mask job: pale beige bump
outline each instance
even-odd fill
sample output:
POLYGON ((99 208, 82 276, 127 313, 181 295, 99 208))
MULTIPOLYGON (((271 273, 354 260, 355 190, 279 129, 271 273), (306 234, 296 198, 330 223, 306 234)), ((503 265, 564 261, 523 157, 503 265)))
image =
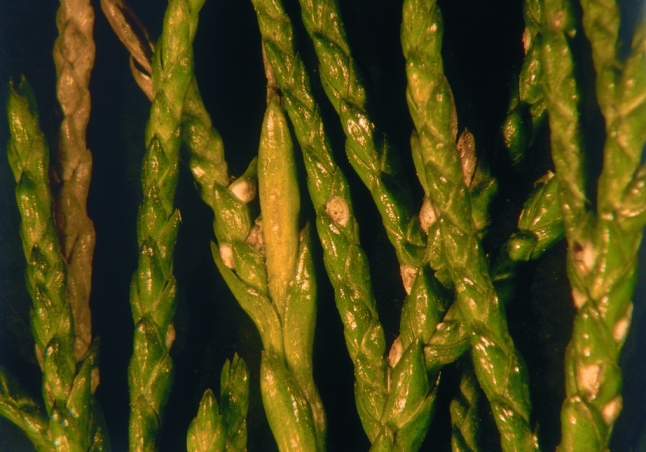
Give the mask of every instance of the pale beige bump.
POLYGON ((246 243, 258 251, 261 255, 265 256, 266 252, 265 247, 264 234, 262 224, 262 219, 259 217, 256 221, 249 234, 246 240, 246 243))
POLYGON ((346 226, 349 220, 350 215, 348 203, 340 196, 333 196, 327 203, 325 208, 328 215, 338 224, 342 226, 346 226))
POLYGON ((622 399, 621 395, 617 395, 603 406, 601 413, 605 423, 608 425, 612 425, 614 423, 622 409, 623 405, 622 399))
POLYGON ((257 188, 255 184, 245 179, 238 179, 229 186, 229 190, 241 201, 245 203, 251 202, 256 196, 257 192, 257 188))
POLYGON ((629 303, 624 316, 619 319, 615 324, 612 332, 613 338, 617 343, 621 343, 625 340, 630 324, 632 316, 633 308, 633 302, 629 303))
POLYGON ((399 337, 397 337, 392 344, 388 355, 389 367, 394 368, 400 360, 404 350, 399 337))
POLYGON ((582 365, 577 368, 577 386, 586 393, 588 400, 594 399, 598 394, 600 383, 599 379, 601 371, 600 364, 585 364, 587 365, 582 365))
POLYGON ((400 268, 401 275, 404 288, 407 294, 410 294, 415 278, 417 274, 417 268, 413 266, 408 264, 403 264, 400 268))
POLYGON ((436 222, 437 218, 435 211, 430 200, 429 199, 425 199, 420 210, 419 217, 420 225, 423 231, 427 234, 431 226, 436 222))
POLYGON ((596 251, 593 245, 590 241, 586 241, 581 244, 575 242, 573 253, 573 258, 575 265, 580 273, 584 275, 588 275, 595 263, 596 257, 596 251))
POLYGON ((231 269, 235 269, 235 264, 234 260, 233 251, 231 245, 227 243, 223 243, 219 245, 220 254, 221 258, 226 266, 231 269))
POLYGON ((585 303, 587 299, 586 295, 575 288, 572 288, 572 297, 574 305, 577 309, 580 309, 585 303))
POLYGON ((171 323, 167 328, 166 334, 165 341, 167 348, 171 347, 176 337, 176 331, 173 324, 171 323))
POLYGON ((469 130, 465 128, 458 138, 457 146, 460 156, 464 182, 468 188, 471 184, 476 168, 477 163, 476 150, 475 137, 469 130))

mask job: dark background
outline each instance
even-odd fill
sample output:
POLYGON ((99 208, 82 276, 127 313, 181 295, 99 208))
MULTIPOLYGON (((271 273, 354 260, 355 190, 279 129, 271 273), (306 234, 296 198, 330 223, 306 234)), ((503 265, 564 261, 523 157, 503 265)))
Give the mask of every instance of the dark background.
MULTIPOLYGON (((104 19, 98 1, 93 1, 96 12, 95 35, 97 55, 91 83, 92 115, 88 130, 88 145, 95 159, 88 211, 96 226, 97 242, 94 259, 92 305, 94 334, 101 339, 101 384, 95 394, 102 405, 115 452, 127 450, 128 397, 126 372, 131 351, 133 327, 128 299, 130 279, 137 263, 136 212, 141 196, 139 169, 144 150, 144 128, 150 105, 129 74, 127 55, 104 19)), ((219 391, 219 375, 223 362, 238 352, 251 367, 251 395, 249 422, 249 451, 276 450, 259 398, 258 373, 261 345, 255 327, 230 294, 214 266, 208 245, 212 236, 211 215, 196 193, 185 167, 181 171, 177 200, 183 221, 176 251, 175 270, 180 292, 176 322, 177 338, 172 350, 177 375, 165 416, 160 451, 184 451, 186 431, 206 387, 219 391)), ((511 75, 523 59, 521 1, 456 0, 439 2, 445 16, 445 66, 455 94, 461 129, 466 126, 475 134, 481 158, 495 161, 500 125, 506 112, 511 75)), ((256 153, 265 99, 259 34, 251 2, 208 0, 200 15, 200 26, 195 40, 196 74, 206 106, 223 138, 231 174, 239 176, 256 153)), ((573 312, 565 270, 565 246, 562 242, 529 269, 516 299, 508 308, 510 330, 529 367, 534 408, 543 450, 553 450, 559 439, 559 411, 563 396, 563 353, 570 336, 573 312)), ((412 127, 405 100, 404 60, 399 42, 401 2, 385 0, 340 1, 354 56, 364 74, 375 119, 401 153, 411 180, 415 180, 408 143, 412 127)), ((49 0, 0 1, 0 86, 24 73, 35 89, 43 129, 53 148, 60 117, 55 95, 55 72, 51 52, 56 35, 55 14, 59 3, 49 0)), ((24 286, 24 260, 18 234, 19 216, 13 196, 14 182, 5 156, 0 158, 0 361, 39 398, 41 377, 34 355, 28 317, 30 301, 24 286)), ((319 300, 314 373, 329 418, 329 450, 367 450, 369 446, 354 406, 352 369, 330 286, 321 264, 318 270, 319 300)), ((396 337, 403 294, 396 260, 368 192, 352 172, 343 153, 344 135, 319 86, 315 86, 333 145, 353 187, 354 204, 362 229, 362 243, 369 256, 379 310, 389 343, 396 337)), ((646 266, 641 265, 632 326, 621 358, 624 375, 624 409, 614 429, 612 451, 645 450, 646 382, 646 321, 643 313, 646 300, 646 266)), ((533 150, 527 175, 515 177, 504 165, 494 166, 502 187, 495 229, 499 230, 486 241, 491 252, 513 229, 520 208, 534 180, 551 166, 544 133, 533 150)), ((450 431, 447 407, 456 385, 451 365, 443 374, 436 417, 422 449, 449 451, 450 431)), ((155 38, 159 36, 166 2, 130 1, 130 5, 155 38)), ((0 451, 33 451, 21 431, 0 417, 0 451)), ((622 1, 622 41, 627 44, 638 15, 638 0, 622 1)), ((593 115, 584 126, 589 133, 591 153, 597 156, 603 141, 593 115)), ((499 442, 485 402, 481 408, 489 429, 483 444, 495 451, 499 442)), ((296 24, 301 51, 314 71, 317 63, 300 24, 296 24)), ((0 144, 9 138, 4 111, 0 121, 0 144)), ((293 20, 299 16, 296 0, 285 1, 293 20)), ((420 200, 421 190, 415 182, 415 193, 420 200)))

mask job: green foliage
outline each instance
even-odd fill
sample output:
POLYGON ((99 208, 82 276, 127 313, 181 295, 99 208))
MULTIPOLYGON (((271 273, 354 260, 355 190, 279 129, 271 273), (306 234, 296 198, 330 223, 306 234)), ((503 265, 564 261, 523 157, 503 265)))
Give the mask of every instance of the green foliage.
POLYGON ((602 5, 595 2, 582 2, 584 31, 592 49, 592 58, 596 72, 596 96, 605 121, 606 137, 603 152, 603 167, 598 182, 596 206, 590 206, 581 181, 583 173, 582 145, 577 117, 577 80, 567 65, 571 63, 570 51, 566 37, 567 26, 575 26, 558 3, 546 2, 546 36, 543 53, 547 63, 543 83, 552 94, 548 100, 553 155, 563 208, 568 244, 568 274, 572 287, 572 298, 577 309, 572 337, 566 352, 566 398, 561 413, 562 438, 559 450, 605 450, 610 440, 610 435, 623 403, 621 392, 622 378, 618 360, 633 310, 632 297, 636 283, 637 252, 642 238, 643 222, 628 223, 622 218, 634 215, 621 206, 627 190, 634 190, 634 180, 640 178, 640 160, 646 137, 643 132, 646 122, 646 82, 643 69, 646 56, 646 40, 643 22, 635 31, 630 53, 624 62, 617 61, 619 10, 614 2, 602 5), (555 58, 553 51, 560 51, 565 57, 555 58), (587 429, 576 428, 583 423, 591 427, 587 429), (563 99, 567 92, 573 93, 568 100, 563 99), (562 136, 556 128, 568 131, 562 136), (573 114, 562 114, 569 109, 573 114))
POLYGON ((30 313, 31 325, 43 374, 42 387, 49 424, 47 430, 37 416, 39 409, 36 403, 17 394, 6 385, 3 389, 3 411, 17 422, 40 449, 46 450, 50 441, 59 450, 72 451, 109 449, 109 442, 93 396, 93 377, 98 353, 96 344, 85 354, 77 369, 74 347, 74 322, 71 305, 66 296, 66 273, 52 216, 52 198, 48 182, 49 150, 40 128, 35 98, 28 82, 23 78, 16 89, 11 83, 7 112, 10 121, 11 137, 8 147, 8 158, 16 183, 16 199, 22 218, 20 234, 27 263, 26 284, 33 303, 30 313), (29 416, 29 406, 36 411, 36 417, 29 416))
POLYGON ((146 129, 146 142, 147 148, 142 167, 143 202, 139 209, 137 235, 140 253, 138 267, 132 279, 131 290, 131 302, 135 331, 133 342, 133 353, 128 372, 131 406, 129 433, 130 449, 135 450, 155 450, 160 422, 172 383, 173 365, 169 352, 175 337, 173 322, 176 306, 176 281, 172 272, 173 253, 177 237, 180 219, 179 213, 173 205, 178 176, 181 116, 183 103, 192 77, 193 67, 192 41, 195 35, 198 13, 204 1, 171 0, 166 11, 163 32, 153 59, 153 82, 154 92, 149 123, 146 129))
POLYGON ((223 452, 246 451, 247 433, 246 419, 248 407, 249 388, 248 383, 248 371, 246 363, 236 354, 231 363, 228 359, 223 366, 220 380, 221 392, 221 409, 211 389, 206 390, 200 402, 197 415, 190 424, 187 435, 187 450, 191 452, 223 452))
POLYGON ((478 380, 488 398, 501 435, 503 450, 532 450, 538 446, 530 425, 531 402, 529 396, 528 379, 523 361, 515 347, 507 329, 505 311, 494 289, 472 216, 472 207, 466 183, 470 182, 465 171, 465 159, 471 158, 460 151, 451 130, 451 99, 450 88, 444 75, 440 51, 443 29, 442 16, 435 1, 405 1, 402 40, 408 63, 407 68, 408 83, 407 99, 420 144, 421 155, 425 170, 425 177, 431 201, 438 217, 444 252, 451 277, 455 287, 458 312, 470 330, 471 355, 478 380))
MULTIPOLYGON (((387 93, 369 59, 369 47, 352 26, 353 8, 335 0, 250 0, 260 34, 254 62, 263 61, 266 83, 264 117, 235 94, 236 106, 213 102, 207 81, 195 75, 193 43, 203 0, 169 0, 158 44, 153 46, 143 24, 122 0, 102 0, 102 8, 131 55, 130 69, 151 105, 140 177, 143 195, 130 228, 137 240, 137 265, 130 284, 133 352, 128 369, 130 450, 153 450, 172 448, 164 439, 179 435, 189 451, 241 451, 263 449, 318 451, 339 448, 339 413, 329 382, 338 379, 355 397, 343 410, 370 451, 406 451, 451 444, 454 451, 552 449, 567 451, 607 450, 625 399, 620 362, 633 314, 633 295, 638 276, 637 257, 646 220, 646 165, 641 163, 646 136, 646 25, 638 24, 629 49, 621 49, 620 6, 611 0, 526 0, 516 5, 517 53, 503 100, 486 119, 467 99, 471 83, 489 70, 482 61, 476 74, 462 74, 454 8, 462 7, 433 0, 402 0, 397 65, 400 81, 387 93), (523 305, 535 267, 558 255, 559 242, 566 242, 567 300, 557 310, 564 326, 574 319, 562 370, 542 369, 541 355, 554 353, 548 327, 543 300, 523 305), (189 355, 228 354, 217 384, 211 356, 201 365, 187 362, 186 339, 204 340, 193 324, 225 325, 235 309, 243 316, 235 345, 216 335, 189 355), (333 295, 343 334, 333 360, 347 375, 330 366, 325 342, 337 339, 328 317, 333 295), (190 405, 192 421, 183 425, 167 406, 190 405), (173 384, 179 370, 181 385, 199 381, 189 402, 173 384), (380 108, 380 97, 399 98, 401 110, 391 113, 380 108), (236 109, 244 112, 244 133, 229 131, 236 109), (211 280, 208 293, 193 294, 197 280, 211 280), (255 437, 264 428, 276 443, 255 437), (538 320, 523 318, 530 309, 542 317, 538 320), (404 115, 396 126, 382 120, 404 115), (196 227, 203 236, 186 238, 196 227)), ((42 377, 42 401, 2 366, 0 370, 0 413, 22 430, 37 450, 110 450, 107 429, 94 394, 98 381, 99 343, 96 339, 85 353, 75 341, 74 283, 66 280, 75 264, 67 251, 86 242, 67 243, 65 189, 55 184, 71 163, 50 162, 47 141, 40 128, 34 95, 25 80, 8 90, 9 165, 13 174, 26 269, 26 289, 32 299, 31 326, 42 377)), ((60 142, 82 140, 90 104, 79 103, 79 136, 65 125, 60 142)), ((73 64, 56 87, 63 93, 73 64)), ((82 170, 92 157, 82 144, 82 170)), ((375 11, 382 6, 356 5, 357 11, 375 11)), ((63 95, 64 125, 71 118, 63 95)), ((78 62, 89 73, 89 54, 78 62)), ((244 88, 263 100, 250 81, 244 88)), ((236 71, 223 64, 218 76, 236 71)), ((57 63, 66 51, 56 46, 57 63)))

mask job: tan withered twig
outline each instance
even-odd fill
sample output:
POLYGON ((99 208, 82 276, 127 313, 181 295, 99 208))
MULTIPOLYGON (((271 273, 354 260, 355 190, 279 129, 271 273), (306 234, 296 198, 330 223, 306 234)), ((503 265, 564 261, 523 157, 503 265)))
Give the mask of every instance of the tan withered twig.
POLYGON ((95 58, 95 44, 93 40, 94 11, 89 0, 62 0, 56 19, 59 35, 54 46, 54 58, 57 75, 57 95, 63 114, 58 146, 58 161, 54 168, 56 190, 55 203, 55 221, 67 270, 67 295, 72 306, 74 319, 75 353, 77 362, 88 352, 92 339, 89 301, 91 288, 92 262, 95 243, 95 230, 92 220, 88 217, 86 204, 92 169, 92 156, 86 145, 86 129, 89 118, 91 102, 89 88, 89 81, 95 58))

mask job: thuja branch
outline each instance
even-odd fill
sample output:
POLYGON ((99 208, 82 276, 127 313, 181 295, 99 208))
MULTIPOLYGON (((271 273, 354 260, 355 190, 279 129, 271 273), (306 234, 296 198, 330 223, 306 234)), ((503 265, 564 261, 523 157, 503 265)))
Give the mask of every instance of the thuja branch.
MULTIPOLYGON (((44 137, 39 127, 36 103, 29 85, 24 78, 16 89, 12 84, 7 109, 11 134, 8 150, 8 157, 16 182, 16 200, 22 217, 21 234, 27 266, 27 288, 32 298, 31 324, 37 352, 42 359, 43 375, 43 396, 49 420, 49 436, 53 444, 60 450, 87 450, 91 447, 98 451, 110 447, 102 421, 102 417, 95 404, 93 394, 97 381, 93 371, 96 366, 98 347, 96 342, 84 356, 77 368, 74 348, 74 321, 71 304, 66 295, 66 273, 52 216, 52 200, 47 172, 49 165, 49 151, 44 137)), ((37 444, 43 442, 36 436, 37 444)))
POLYGON ((442 16, 436 3, 431 0, 407 0, 404 5, 404 46, 409 62, 407 69, 408 85, 407 98, 419 140, 431 200, 438 217, 446 259, 455 288, 459 313, 471 332, 471 352, 477 377, 490 403, 499 429, 504 450, 533 450, 538 447, 530 425, 531 403, 529 397, 528 379, 525 366, 508 332, 504 308, 495 291, 472 218, 471 207, 458 150, 451 133, 450 123, 451 119, 450 89, 444 75, 440 51, 443 28, 442 16))
POLYGON ((344 323, 346 343, 355 368, 357 403, 364 429, 371 440, 376 437, 386 398, 385 338, 377 314, 369 275, 367 259, 358 239, 358 226, 352 208, 349 185, 343 173, 335 162, 319 111, 312 95, 308 76, 303 62, 296 52, 291 23, 280 2, 264 2, 258 1, 254 3, 267 57, 285 100, 285 104, 303 153, 308 179, 308 187, 317 215, 316 225, 323 248, 326 269, 335 290, 335 300, 344 323))
POLYGON ((561 411, 562 439, 559 450, 606 450, 614 424, 622 408, 621 384, 622 378, 618 358, 629 328, 632 311, 631 299, 636 283, 636 259, 644 225, 644 168, 639 166, 646 137, 646 78, 643 71, 646 60, 646 26, 642 22, 635 32, 631 50, 625 62, 617 62, 618 7, 613 1, 603 6, 596 2, 583 1, 583 27, 591 46, 594 65, 597 73, 596 92, 600 110, 605 120, 606 138, 603 151, 604 161, 598 187, 596 209, 586 202, 582 184, 584 165, 580 127, 577 83, 572 70, 573 59, 567 36, 575 26, 573 17, 560 1, 546 1, 544 24, 545 31, 541 56, 544 68, 543 84, 548 104, 553 159, 556 167, 568 243, 568 274, 572 287, 572 299, 577 310, 572 337, 566 352, 566 398, 561 411), (583 423, 589 428, 576 428, 583 423))
POLYGON ((193 71, 192 42, 196 32, 198 15, 203 1, 171 0, 166 11, 163 31, 153 61, 153 77, 154 95, 150 118, 146 132, 147 151, 144 157, 142 176, 144 198, 138 214, 137 234, 140 251, 137 271, 133 276, 131 287, 131 304, 135 330, 133 345, 134 350, 129 369, 129 380, 131 407, 129 441, 132 450, 155 450, 159 425, 172 381, 172 362, 169 351, 175 336, 173 321, 176 305, 176 282, 172 272, 173 254, 180 220, 179 213, 174 207, 174 198, 178 175, 181 112, 193 71))
POLYGON ((367 110, 368 96, 357 64, 352 56, 338 4, 335 0, 314 1, 310 0, 300 0, 303 23, 313 43, 319 62, 321 81, 328 98, 337 112, 346 136, 346 153, 351 164, 369 190, 380 213, 388 236, 396 251, 400 265, 410 265, 416 268, 420 266, 423 254, 425 239, 416 216, 413 212, 412 196, 409 182, 404 176, 400 155, 370 118, 367 110))

